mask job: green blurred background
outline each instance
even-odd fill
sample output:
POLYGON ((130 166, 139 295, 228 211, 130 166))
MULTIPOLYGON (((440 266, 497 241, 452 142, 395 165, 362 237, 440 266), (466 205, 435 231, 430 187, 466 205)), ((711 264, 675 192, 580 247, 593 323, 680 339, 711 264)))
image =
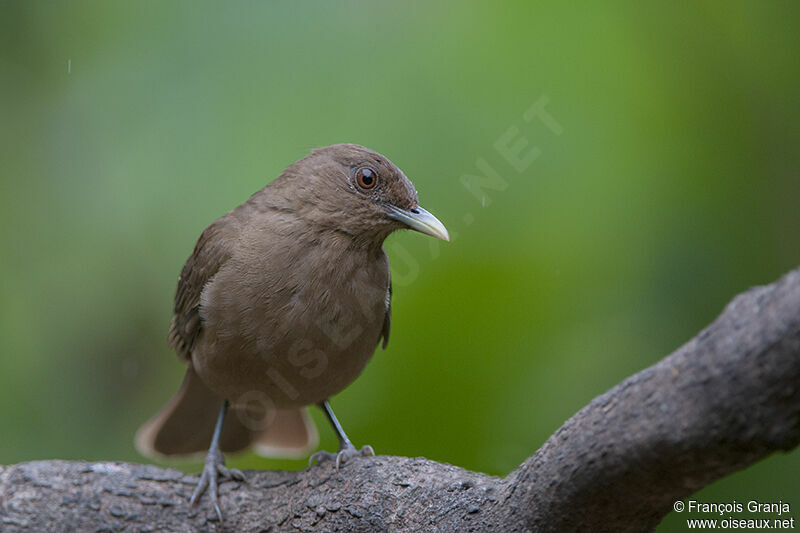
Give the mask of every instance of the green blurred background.
MULTIPOLYGON (((800 264, 800 149, 800 10, 796 3, 696 3, 690 8, 632 2, 613 6, 482 2, 3 2, 0 8, 0 464, 47 458, 142 461, 132 446, 133 432, 177 390, 184 369, 165 342, 177 276, 202 229, 317 145, 356 142, 385 153, 416 183, 422 204, 447 224, 455 238, 447 245, 405 231, 387 241, 395 282, 392 342, 332 404, 356 444, 371 443, 379 453, 425 457, 503 476, 531 454, 567 418, 601 392, 673 351, 711 321, 737 292, 771 281, 800 264), (505 133, 539 151, 538 157, 519 173, 494 147, 505 133), (462 176, 477 174, 481 157, 501 176, 503 189, 467 190, 462 176), (543 101, 561 133, 523 115, 533 104, 543 101)), ((800 452, 773 456, 700 492, 703 501, 785 500, 800 509, 800 452)), ((240 468, 303 468, 305 461, 270 461, 247 454, 228 462, 240 468)), ((323 447, 334 449, 336 440, 317 412, 323 447)), ((659 530, 685 531, 681 517, 672 514, 659 530)), ((169 463, 196 472, 200 463, 169 463)))

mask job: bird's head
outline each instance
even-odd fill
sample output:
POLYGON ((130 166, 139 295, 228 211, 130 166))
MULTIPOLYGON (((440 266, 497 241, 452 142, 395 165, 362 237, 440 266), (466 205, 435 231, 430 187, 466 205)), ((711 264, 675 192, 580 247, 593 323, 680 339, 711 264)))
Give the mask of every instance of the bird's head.
POLYGON ((284 174, 285 188, 290 187, 296 209, 306 218, 321 226, 338 229, 359 238, 379 243, 392 232, 398 229, 411 229, 449 242, 449 232, 438 219, 419 205, 415 187, 399 168, 382 155, 362 146, 351 144, 339 144, 313 150, 311 154, 290 166, 284 174))

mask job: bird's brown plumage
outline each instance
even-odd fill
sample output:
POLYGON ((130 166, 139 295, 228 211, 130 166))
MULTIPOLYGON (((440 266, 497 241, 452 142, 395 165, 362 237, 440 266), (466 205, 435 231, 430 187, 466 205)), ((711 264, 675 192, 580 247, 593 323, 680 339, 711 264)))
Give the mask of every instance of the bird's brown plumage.
POLYGON ((166 408, 141 430, 138 441, 142 451, 169 454, 199 453, 208 442, 215 413, 199 416, 195 407, 228 399, 238 416, 223 431, 223 449, 234 450, 258 441, 264 449, 296 451, 313 444, 316 435, 302 409, 337 394, 360 374, 381 338, 385 348, 391 323, 391 288, 388 259, 381 244, 392 231, 407 226, 386 214, 391 207, 415 213, 419 203, 413 185, 397 167, 381 155, 358 145, 336 145, 319 149, 288 167, 279 177, 211 225, 202 234, 180 274, 169 338, 170 344, 189 366, 184 386, 166 408), (378 184, 367 190, 355 178, 358 169, 366 167, 377 174, 378 184), (185 438, 189 445, 175 442, 191 432, 196 436, 185 438), (269 426, 280 419, 281 431, 269 426))

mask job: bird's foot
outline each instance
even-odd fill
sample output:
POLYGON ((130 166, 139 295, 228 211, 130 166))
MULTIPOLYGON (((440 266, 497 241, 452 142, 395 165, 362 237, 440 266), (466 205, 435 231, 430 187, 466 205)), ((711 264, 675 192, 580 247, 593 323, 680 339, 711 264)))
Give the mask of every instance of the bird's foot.
POLYGON ((209 497, 219 521, 222 522, 222 515, 218 498, 218 478, 229 480, 246 481, 243 473, 237 469, 227 468, 221 451, 219 449, 210 451, 206 456, 204 468, 197 486, 194 491, 190 501, 190 507, 193 507, 200 499, 208 488, 209 497))
POLYGON ((370 445, 365 445, 359 450, 354 447, 352 443, 348 443, 336 453, 333 453, 325 451, 320 451, 313 454, 309 459, 309 467, 316 461, 318 464, 328 460, 335 461, 335 467, 338 472, 340 465, 345 463, 350 459, 359 456, 373 456, 376 454, 370 445))

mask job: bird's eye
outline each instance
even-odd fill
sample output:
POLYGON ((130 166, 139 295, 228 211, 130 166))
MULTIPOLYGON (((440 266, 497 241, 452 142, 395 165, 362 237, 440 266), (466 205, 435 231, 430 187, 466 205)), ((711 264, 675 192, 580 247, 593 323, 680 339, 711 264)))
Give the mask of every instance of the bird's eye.
POLYGON ((372 189, 376 185, 378 177, 376 172, 369 168, 361 168, 356 171, 356 180, 359 186, 364 189, 372 189))

